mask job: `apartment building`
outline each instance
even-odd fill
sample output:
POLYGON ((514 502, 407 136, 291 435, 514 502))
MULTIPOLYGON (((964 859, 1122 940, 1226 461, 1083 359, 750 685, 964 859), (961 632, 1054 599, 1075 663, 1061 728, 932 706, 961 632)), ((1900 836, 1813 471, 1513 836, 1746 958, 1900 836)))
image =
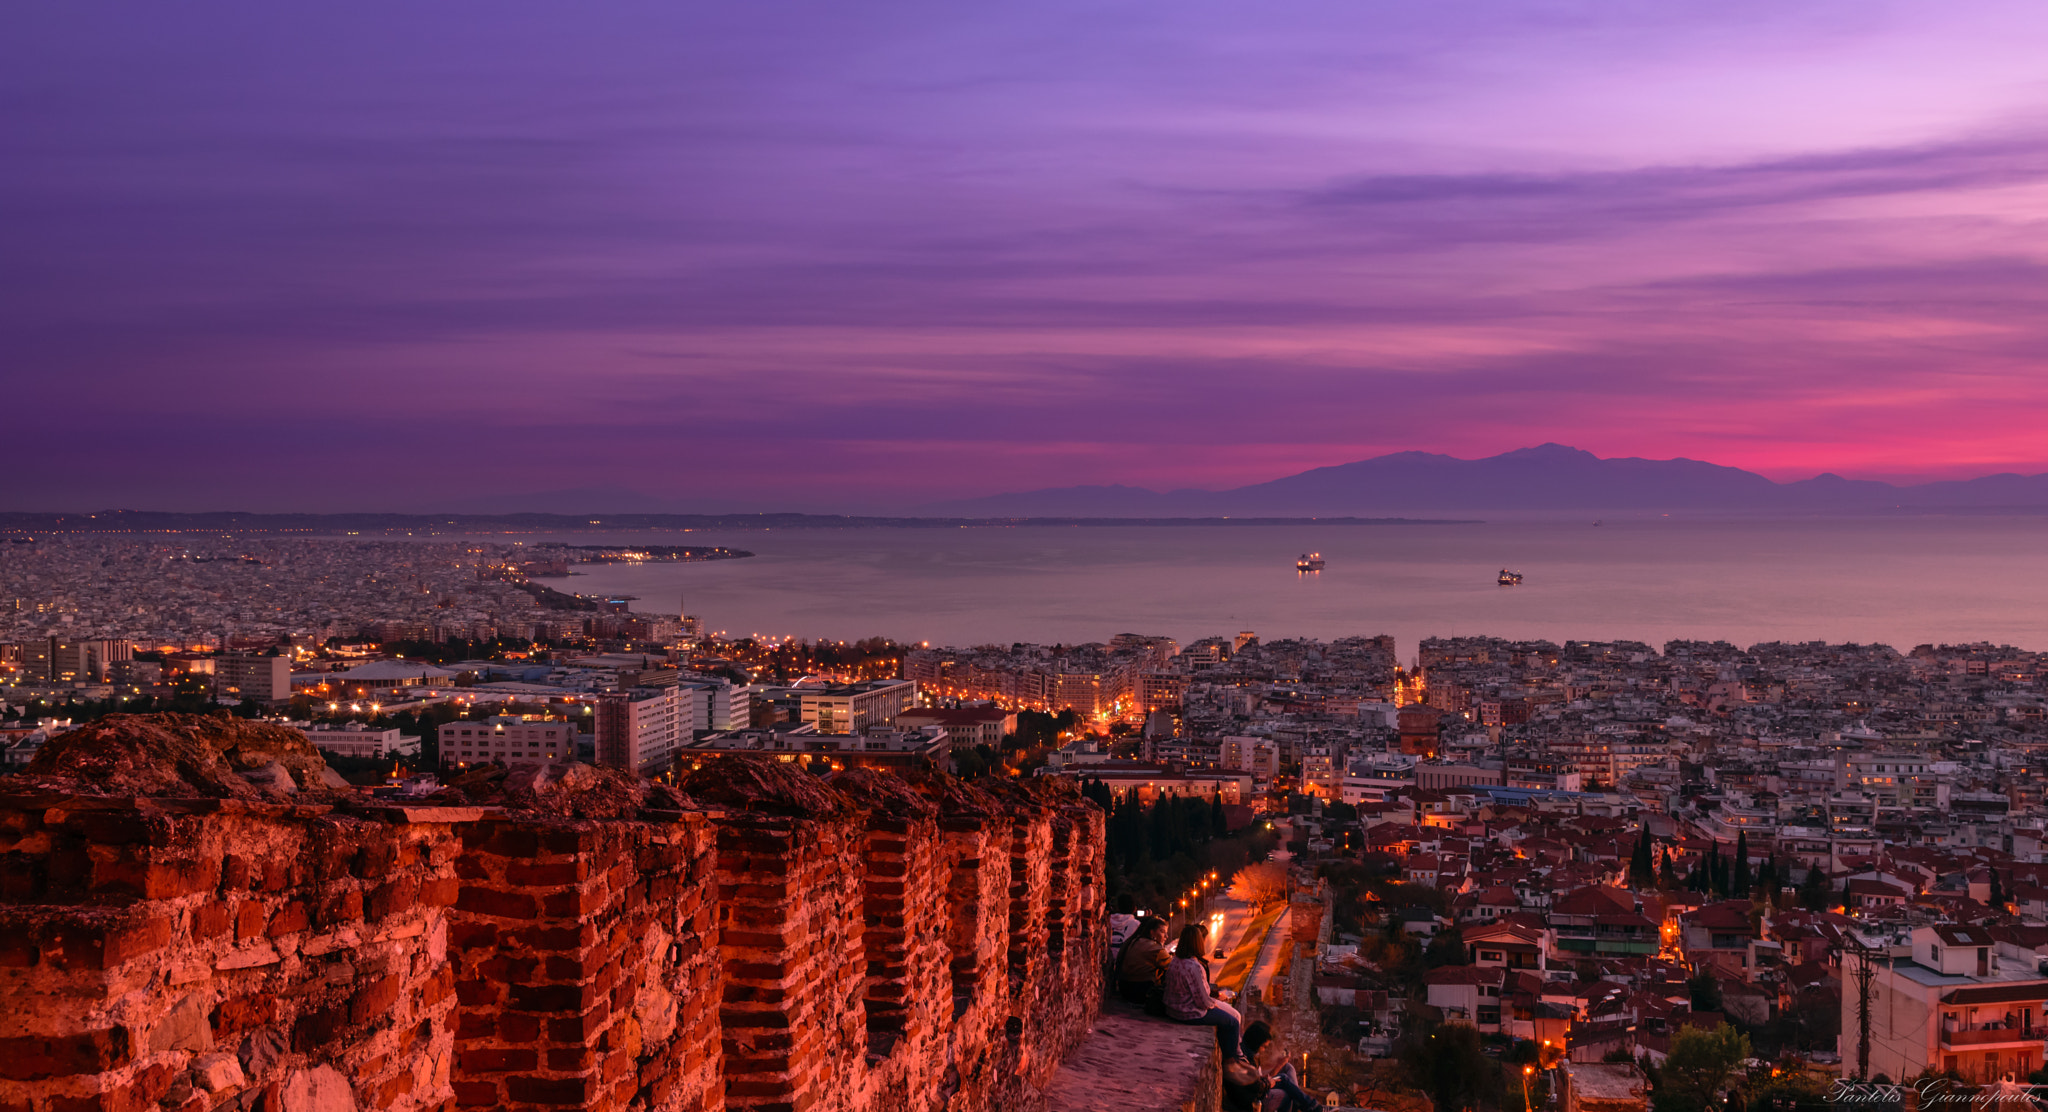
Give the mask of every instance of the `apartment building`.
POLYGON ((694 736, 695 693, 674 685, 638 687, 602 695, 596 708, 596 763, 645 775, 654 775, 668 770, 678 751, 694 736))
MULTIPOLYGON (((1870 1074, 1906 1080, 1927 1070, 1954 1071, 1968 1081, 1982 1083, 2008 1076, 2023 1078, 2043 1065, 2044 1035, 2048 1035, 2048 981, 2034 955, 2006 955, 1982 927, 1944 925, 1921 927, 1911 932, 1909 951, 1880 958, 1872 981, 1870 1074)), ((1845 1067, 1855 1068, 1859 1033, 1858 992, 1843 992, 1841 1050, 1845 1067)))
POLYGON ((224 654, 214 658, 214 688, 217 696, 239 697, 267 704, 285 702, 292 697, 290 659, 283 656, 263 656, 239 654, 224 654))
POLYGON ((438 731, 440 762, 445 770, 478 764, 501 763, 506 765, 567 763, 575 759, 577 738, 575 726, 567 721, 503 715, 481 720, 460 720, 443 724, 438 731))
POLYGON ((348 757, 378 759, 403 755, 417 755, 420 749, 421 738, 402 734, 397 728, 377 729, 356 721, 339 725, 328 723, 294 723, 293 727, 303 734, 313 746, 325 753, 348 757))
POLYGON ((893 725, 900 714, 914 706, 917 699, 917 683, 909 680, 877 680, 862 683, 803 690, 800 695, 801 723, 814 726, 820 734, 856 734, 865 732, 869 727, 893 725))

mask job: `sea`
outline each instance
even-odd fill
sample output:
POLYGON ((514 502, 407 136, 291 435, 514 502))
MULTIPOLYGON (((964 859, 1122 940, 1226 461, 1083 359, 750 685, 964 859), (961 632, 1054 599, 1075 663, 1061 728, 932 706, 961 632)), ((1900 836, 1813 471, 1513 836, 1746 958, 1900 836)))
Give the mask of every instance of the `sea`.
POLYGON ((1522 519, 1454 523, 803 529, 525 537, 578 543, 719 544, 754 552, 751 558, 714 562, 584 565, 552 587, 585 594, 632 595, 637 611, 673 614, 683 607, 722 634, 847 640, 876 636, 940 645, 1090 642, 1127 632, 1192 640, 1249 631, 1264 639, 1391 634, 1404 661, 1427 636, 1484 635, 1518 639, 1638 640, 1658 647, 1670 640, 1879 642, 1907 650, 1918 644, 1986 641, 2048 651, 2048 516, 1901 516, 1897 517, 1522 519), (1296 559, 1310 552, 1323 556, 1322 572, 1297 573, 1296 559), (1523 573, 1516 587, 1496 583, 1503 568, 1523 573))

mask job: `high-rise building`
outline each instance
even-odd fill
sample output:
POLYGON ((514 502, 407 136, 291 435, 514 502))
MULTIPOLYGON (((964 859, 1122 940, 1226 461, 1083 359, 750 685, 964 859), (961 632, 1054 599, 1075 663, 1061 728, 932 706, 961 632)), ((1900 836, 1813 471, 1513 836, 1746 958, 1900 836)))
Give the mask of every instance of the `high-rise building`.
POLYGON ((668 769, 678 749, 694 735, 695 689, 686 690, 678 685, 657 687, 638 687, 601 696, 597 710, 596 751, 598 764, 652 776, 668 769))
POLYGON ((52 664, 52 649, 55 641, 45 638, 30 638, 18 645, 16 651, 16 662, 25 683, 53 683, 52 664))
POLYGON ((276 703, 288 701, 291 695, 290 659, 282 656, 259 656, 239 654, 224 654, 214 658, 214 683, 216 695, 236 695, 262 703, 276 703))

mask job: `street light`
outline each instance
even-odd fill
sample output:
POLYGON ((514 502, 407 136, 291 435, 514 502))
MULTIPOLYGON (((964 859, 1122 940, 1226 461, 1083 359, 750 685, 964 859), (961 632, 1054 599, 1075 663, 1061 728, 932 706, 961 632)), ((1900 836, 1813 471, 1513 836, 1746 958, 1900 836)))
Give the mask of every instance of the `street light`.
POLYGON ((1531 1065, 1525 1065, 1522 1072, 1523 1076, 1522 1080, 1524 1093, 1525 1112, 1531 1112, 1532 1107, 1531 1102, 1529 1084, 1535 1068, 1531 1065))

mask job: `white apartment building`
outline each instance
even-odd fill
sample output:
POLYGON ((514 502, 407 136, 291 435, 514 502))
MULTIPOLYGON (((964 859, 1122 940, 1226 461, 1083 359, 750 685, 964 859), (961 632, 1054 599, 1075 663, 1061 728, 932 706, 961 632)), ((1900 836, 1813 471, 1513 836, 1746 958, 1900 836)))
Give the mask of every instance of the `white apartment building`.
POLYGON ((341 725, 326 723, 292 723, 293 728, 302 733, 313 746, 323 752, 348 757, 378 759, 403 755, 418 755, 421 739, 416 736, 403 735, 397 728, 381 729, 368 727, 361 723, 351 722, 341 725))
POLYGON ((1349 760, 1343 780, 1341 798, 1343 802, 1353 804, 1366 801, 1381 801, 1413 791, 1417 785, 1415 770, 1418 760, 1411 754, 1375 754, 1349 760))
MULTIPOLYGON (((2048 1035, 2048 979, 2034 954, 2000 953, 2000 948, 1982 927, 1947 925, 1917 928, 1911 935, 1909 953, 1892 952, 1878 961, 1872 983, 1870 1076, 1881 1073, 1897 1081, 1915 1077, 1925 1070, 1954 1071, 1970 1082, 1988 1082, 2007 1075, 2020 1079, 2043 1065, 2044 1035, 2048 1035)), ((1859 1036, 1859 994, 1845 958, 1841 1047, 1845 1069, 1855 1070, 1859 1036)))
POLYGON ((217 696, 237 696, 263 703, 287 702, 292 695, 290 660, 283 656, 259 656, 236 654, 225 654, 214 658, 214 688, 217 696))
POLYGON ((874 726, 892 725, 899 714, 915 705, 917 697, 917 684, 909 680, 878 680, 862 683, 803 690, 800 697, 801 722, 824 734, 859 734, 874 726))
POLYGON ((575 759, 577 738, 574 724, 566 721, 504 715, 481 720, 460 720, 443 724, 438 733, 442 768, 459 768, 477 764, 502 763, 510 766, 524 764, 569 763, 575 759))
POLYGON ((1226 737, 1221 740, 1221 764, 1223 768, 1251 773, 1256 784, 1270 784, 1278 775, 1280 760, 1278 744, 1268 738, 1242 736, 1226 737))
POLYGON ((597 763, 652 776, 669 769, 676 753, 694 737, 697 690, 673 686, 637 688, 602 695, 597 709, 596 738, 597 763))
POLYGON ((679 685, 685 698, 692 701, 692 730, 723 730, 746 729, 750 724, 752 687, 721 683, 686 681, 679 685))

